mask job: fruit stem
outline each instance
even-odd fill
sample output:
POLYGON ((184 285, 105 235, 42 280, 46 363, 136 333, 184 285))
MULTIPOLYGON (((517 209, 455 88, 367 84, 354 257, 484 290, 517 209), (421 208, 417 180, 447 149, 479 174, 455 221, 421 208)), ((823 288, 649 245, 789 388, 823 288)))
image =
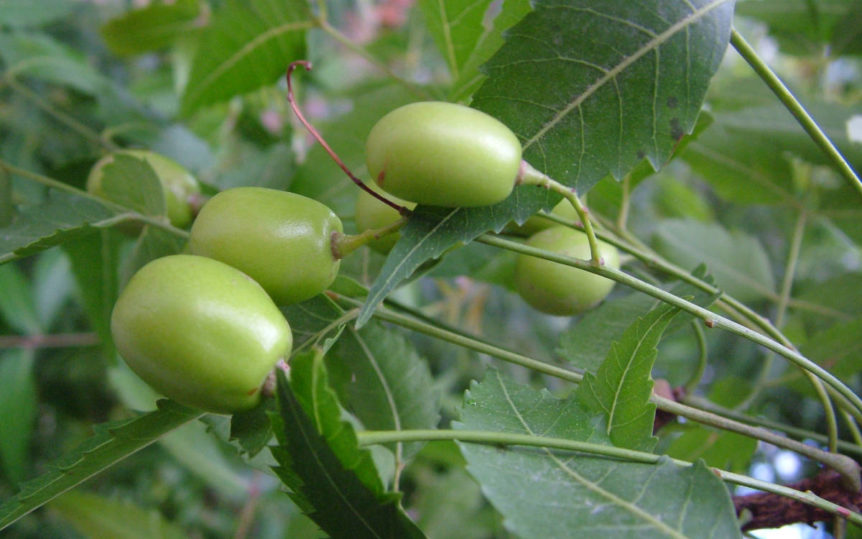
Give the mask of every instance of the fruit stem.
POLYGON ((407 216, 402 218, 390 224, 380 228, 366 230, 359 234, 355 235, 344 234, 339 232, 333 232, 331 239, 331 247, 333 256, 337 259, 342 259, 357 249, 372 241, 378 240, 387 235, 397 232, 407 221, 407 216))
POLYGON ((598 268, 605 265, 599 252, 597 239, 587 210, 581 202, 575 189, 567 187, 534 168, 534 167, 522 159, 518 175, 516 179, 516 185, 534 185, 551 190, 561 195, 571 203, 583 225, 583 229, 587 236, 591 254, 591 263, 598 268))
POLYGON ((356 185, 380 201, 396 210, 403 216, 410 215, 410 210, 390 200, 370 188, 361 180, 352 173, 343 161, 329 145, 318 131, 306 119, 300 109, 296 101, 292 85, 292 74, 297 66, 302 66, 309 72, 312 68, 311 62, 304 60, 298 60, 291 63, 288 68, 286 74, 288 90, 288 94, 287 98, 290 106, 300 122, 321 145, 327 153, 333 160, 348 176, 356 185))

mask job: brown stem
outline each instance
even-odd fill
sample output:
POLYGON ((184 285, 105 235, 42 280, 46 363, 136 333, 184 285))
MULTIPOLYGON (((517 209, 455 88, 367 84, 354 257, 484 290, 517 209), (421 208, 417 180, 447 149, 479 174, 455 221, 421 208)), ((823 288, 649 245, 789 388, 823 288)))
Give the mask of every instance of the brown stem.
POLYGON ((301 123, 321 145, 328 154, 333 160, 348 176, 356 185, 385 204, 391 207, 397 211, 402 215, 409 215, 410 210, 388 199, 384 196, 368 187, 364 182, 354 175, 340 158, 324 139, 320 133, 307 121, 297 104, 293 90, 291 77, 293 72, 297 66, 302 66, 309 72, 312 68, 311 62, 304 60, 298 60, 291 63, 286 72, 288 91, 288 101, 291 108, 301 123))
MULTIPOLYGON (((816 522, 833 520, 834 515, 824 510, 786 497, 771 493, 757 493, 732 497, 737 514, 746 520, 742 527, 744 531, 767 528, 777 528, 788 524, 804 522, 810 525, 816 522)), ((807 478, 787 486, 803 492, 810 491, 827 500, 850 510, 859 511, 862 506, 862 492, 852 492, 842 487, 841 475, 832 470, 824 470, 813 478, 807 478)))
POLYGON ((37 349, 42 348, 81 347, 93 346, 99 343, 99 339, 97 335, 93 333, 69 333, 67 334, 39 335, 29 335, 25 336, 13 335, 4 335, 0 336, 0 350, 12 348, 37 349))

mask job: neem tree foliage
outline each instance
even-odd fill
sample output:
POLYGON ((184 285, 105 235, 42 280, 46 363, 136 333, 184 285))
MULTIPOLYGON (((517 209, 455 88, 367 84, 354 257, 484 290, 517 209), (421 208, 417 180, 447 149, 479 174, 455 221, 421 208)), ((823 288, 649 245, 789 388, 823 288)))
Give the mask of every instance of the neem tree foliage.
POLYGON ((862 344, 862 186, 855 172, 861 164, 858 2, 854 0, 478 0, 403 1, 197 0, 106 2, 0 0, 0 529, 14 536, 153 536, 396 537, 737 537, 748 530, 819 521, 838 537, 861 525, 859 357, 862 344), (306 59, 315 69, 283 76, 306 59))

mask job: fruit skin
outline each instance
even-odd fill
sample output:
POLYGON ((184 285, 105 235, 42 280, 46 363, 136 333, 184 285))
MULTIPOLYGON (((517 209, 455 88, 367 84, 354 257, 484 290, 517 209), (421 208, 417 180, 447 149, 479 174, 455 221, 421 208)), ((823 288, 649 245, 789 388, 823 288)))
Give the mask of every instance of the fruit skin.
POLYGON ((340 264, 333 254, 332 237, 334 233, 341 234, 343 230, 341 221, 328 207, 312 199, 293 193, 258 187, 240 187, 220 192, 204 205, 192 226, 189 243, 190 253, 216 259, 242 271, 257 281, 279 305, 287 305, 308 299, 324 291, 336 277, 340 264))
POLYGON ((389 112, 372 129, 366 141, 366 162, 372 178, 381 188, 395 196, 420 204, 449 207, 466 207, 490 205, 505 200, 512 190, 521 165, 521 144, 508 127, 496 119, 478 110, 457 104, 442 102, 419 102, 406 105, 389 112))
POLYGON ((103 173, 103 168, 114 160, 114 156, 118 154, 133 157, 144 160, 151 166, 161 183, 165 199, 168 218, 172 225, 182 228, 187 226, 192 221, 193 215, 191 200, 200 196, 200 186, 197 180, 182 165, 171 159, 156 153, 145 150, 128 149, 115 152, 102 158, 93 166, 87 180, 87 190, 92 194, 109 199, 102 189, 103 173))
POLYGON ((238 270, 215 260, 191 255, 172 255, 149 262, 132 277, 118 299, 111 317, 112 336, 119 352, 134 372, 160 393, 183 404, 216 413, 231 413, 252 408, 259 402, 261 385, 276 363, 289 355, 292 347, 292 333, 285 318, 260 285, 238 270))
MULTIPOLYGON (((587 310, 600 302, 609 294, 615 283, 609 279, 586 271, 543 259, 526 255, 518 255, 515 270, 515 283, 517 291, 528 304, 544 313, 561 316, 570 316, 587 310)), ((590 251, 587 236, 582 232, 564 226, 555 226, 539 232, 531 237, 525 244, 533 247, 579 259, 590 259, 590 251)), ((598 245, 600 254, 606 267, 618 269, 620 264, 618 251, 615 247, 599 240, 598 245)))
MULTIPOLYGON (((364 190, 360 190, 355 207, 355 220, 358 231, 362 232, 369 230, 382 228, 398 221, 401 217, 398 211, 382 202, 364 190)), ((395 232, 368 243, 371 248, 386 255, 400 238, 400 233, 395 232)), ((386 195, 388 199, 395 203, 412 210, 417 204, 403 200, 391 195, 386 195)), ((378 192, 381 190, 374 184, 369 184, 370 188, 378 192)))

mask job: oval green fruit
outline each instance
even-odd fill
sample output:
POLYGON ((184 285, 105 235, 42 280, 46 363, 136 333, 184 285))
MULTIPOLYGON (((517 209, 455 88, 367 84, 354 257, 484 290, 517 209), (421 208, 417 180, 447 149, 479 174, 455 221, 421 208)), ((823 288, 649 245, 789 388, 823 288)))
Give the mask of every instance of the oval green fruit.
POLYGON ((287 321, 268 295, 256 282, 238 270, 215 260, 189 255, 173 255, 149 262, 132 277, 118 299, 111 316, 111 332, 119 353, 136 373, 157 391, 183 404, 216 413, 231 413, 255 407, 260 398, 260 388, 266 377, 280 359, 289 357, 292 345, 292 335, 287 321))
MULTIPOLYGON (((382 202, 361 188, 355 204, 355 220, 358 231, 361 232, 383 228, 398 221, 401 217, 398 211, 382 202)), ((384 254, 388 253, 400 237, 400 233, 395 232, 368 243, 371 248, 384 254)), ((392 195, 387 195, 391 201, 412 210, 417 205, 412 202, 405 201, 392 195)), ((374 184, 369 184, 370 188, 379 192, 379 188, 374 184)))
MULTIPOLYGON (((517 257, 515 271, 515 283, 517 291, 528 304, 544 313, 561 316, 568 316, 580 313, 594 306, 605 298, 613 288, 614 281, 586 271, 536 257, 521 254, 517 257)), ((526 244, 532 247, 579 259, 589 259, 591 255, 587 237, 584 233, 567 227, 555 226, 539 232, 531 237, 526 244)), ((606 267, 619 269, 619 254, 616 247, 598 240, 599 252, 606 267)))
POLYGON ((308 299, 324 291, 336 277, 341 262, 334 255, 332 245, 333 235, 340 235, 343 229, 340 219, 326 206, 312 199, 293 193, 258 187, 240 187, 221 192, 208 201, 202 208, 191 229, 189 245, 190 253, 216 259, 239 269, 257 281, 279 305, 287 305, 308 299))
POLYGON ((376 183, 385 191, 395 196, 418 204, 451 207, 466 207, 490 205, 504 200, 511 193, 521 165, 521 145, 514 133, 505 125, 491 116, 475 109, 456 104, 443 102, 419 102, 403 106, 388 113, 372 128, 366 142, 366 159, 369 172, 376 183))
POLYGON ((177 227, 185 227, 192 221, 194 201, 200 197, 200 186, 197 180, 182 165, 171 159, 156 153, 145 150, 127 149, 115 152, 100 159, 92 168, 87 181, 87 189, 90 193, 105 198, 110 199, 103 189, 103 170, 106 165, 113 162, 115 155, 126 155, 146 161, 155 172, 162 186, 166 205, 167 215, 171 224, 177 227))

